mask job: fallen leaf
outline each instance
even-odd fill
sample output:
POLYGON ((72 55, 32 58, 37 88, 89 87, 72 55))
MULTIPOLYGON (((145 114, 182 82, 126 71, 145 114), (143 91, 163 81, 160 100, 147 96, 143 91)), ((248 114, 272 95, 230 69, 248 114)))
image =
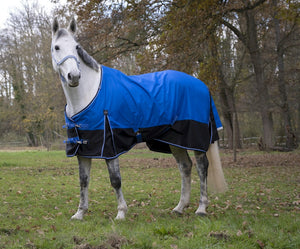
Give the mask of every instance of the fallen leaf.
POLYGON ((51 229, 55 232, 57 231, 56 227, 53 225, 51 225, 51 229))
POLYGON ((75 236, 73 236, 73 240, 75 244, 79 245, 80 244, 84 241, 84 238, 79 237, 75 236))
POLYGON ((220 240, 222 239, 226 240, 229 239, 229 234, 228 236, 226 232, 213 232, 213 231, 208 234, 209 237, 213 237, 220 240))
POLYGON ((28 239, 26 243, 26 247, 29 248, 36 248, 33 242, 32 242, 28 239))
POLYGON ((237 211, 238 209, 242 209, 242 205, 240 204, 236 206, 237 211))
POLYGON ((43 230, 39 229, 37 231, 38 234, 43 235, 45 234, 43 230))
POLYGON ((186 234, 186 237, 191 238, 194 236, 193 232, 190 232, 186 234))
POLYGON ((266 246, 265 245, 262 241, 258 240, 257 239, 257 243, 261 249, 262 249, 266 246))
POLYGON ((53 218, 47 216, 43 216, 43 219, 48 220, 53 220, 53 218))

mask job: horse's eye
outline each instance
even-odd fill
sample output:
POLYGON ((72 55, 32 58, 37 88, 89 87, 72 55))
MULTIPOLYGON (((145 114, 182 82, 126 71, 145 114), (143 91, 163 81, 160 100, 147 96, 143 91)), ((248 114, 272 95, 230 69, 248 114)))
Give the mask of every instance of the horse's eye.
POLYGON ((55 50, 59 51, 58 50, 60 49, 59 46, 56 45, 55 48, 55 50))

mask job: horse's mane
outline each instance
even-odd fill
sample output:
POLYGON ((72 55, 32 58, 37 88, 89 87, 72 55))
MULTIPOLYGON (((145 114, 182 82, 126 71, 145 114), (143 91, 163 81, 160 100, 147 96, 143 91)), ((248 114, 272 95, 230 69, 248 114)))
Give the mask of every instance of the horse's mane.
POLYGON ((79 56, 86 65, 91 68, 98 72, 100 69, 99 65, 95 59, 91 56, 79 45, 77 45, 77 52, 79 56))

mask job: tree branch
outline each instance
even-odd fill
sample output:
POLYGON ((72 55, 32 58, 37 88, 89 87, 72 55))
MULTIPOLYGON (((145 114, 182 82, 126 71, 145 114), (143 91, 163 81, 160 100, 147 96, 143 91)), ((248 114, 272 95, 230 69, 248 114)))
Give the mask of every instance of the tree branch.
POLYGON ((247 46, 247 41, 245 35, 237 28, 233 25, 227 21, 223 19, 221 19, 221 23, 227 27, 242 41, 245 46, 247 46))
POLYGON ((130 40, 130 39, 123 37, 118 36, 117 39, 122 40, 127 42, 127 44, 133 44, 131 45, 139 47, 141 45, 135 42, 130 40))
MULTIPOLYGON (((290 29, 284 36, 282 36, 277 45, 278 46, 277 48, 278 50, 278 47, 282 46, 283 47, 284 45, 295 31, 296 27, 297 29, 297 25, 296 18, 290 29)), ((298 17, 298 14, 297 15, 298 17)))

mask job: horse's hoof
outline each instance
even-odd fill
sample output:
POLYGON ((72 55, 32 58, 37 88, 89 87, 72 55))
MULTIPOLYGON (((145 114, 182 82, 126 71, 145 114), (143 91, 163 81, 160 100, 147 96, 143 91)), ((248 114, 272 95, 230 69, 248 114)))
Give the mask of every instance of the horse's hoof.
POLYGON ((175 208, 170 212, 175 214, 178 215, 182 215, 183 213, 183 212, 175 208))
POLYGON ((83 217, 81 217, 75 214, 75 216, 74 214, 71 218, 71 220, 83 220, 83 217))
POLYGON ((203 217, 207 216, 206 207, 205 205, 200 205, 196 211, 195 214, 199 216, 203 217))
POLYGON ((83 220, 84 212, 85 214, 86 210, 79 210, 75 213, 77 214, 74 214, 71 218, 71 220, 83 220))
POLYGON ((115 219, 116 220, 125 220, 125 212, 123 211, 119 211, 115 219))
POLYGON ((205 213, 203 212, 195 212, 195 214, 201 217, 206 217, 207 215, 206 211, 205 213))

